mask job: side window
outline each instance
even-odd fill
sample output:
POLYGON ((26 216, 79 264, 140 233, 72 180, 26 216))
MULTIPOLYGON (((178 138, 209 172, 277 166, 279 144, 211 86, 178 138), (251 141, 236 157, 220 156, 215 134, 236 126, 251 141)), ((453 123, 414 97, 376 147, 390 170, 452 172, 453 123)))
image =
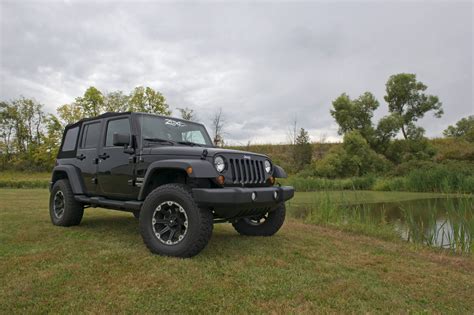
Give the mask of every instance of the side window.
POLYGON ((67 130, 62 147, 62 151, 71 151, 75 150, 77 140, 79 131, 79 127, 75 127, 68 130, 67 130))
POLYGON ((86 149, 89 148, 96 148, 98 144, 100 135, 100 124, 98 121, 97 123, 93 123, 85 125, 84 126, 84 130, 82 136, 81 147, 86 149))
POLYGON ((123 119, 119 119, 111 120, 108 122, 106 135, 105 147, 109 147, 113 146, 113 135, 114 133, 125 134, 130 134, 130 125, 128 117, 123 119))

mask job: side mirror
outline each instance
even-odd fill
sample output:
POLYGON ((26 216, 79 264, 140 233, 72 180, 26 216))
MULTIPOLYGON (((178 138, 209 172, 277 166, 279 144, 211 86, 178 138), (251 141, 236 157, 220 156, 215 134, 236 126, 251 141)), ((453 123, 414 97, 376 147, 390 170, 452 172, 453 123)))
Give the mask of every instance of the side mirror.
POLYGON ((114 133, 113 136, 113 145, 116 146, 128 146, 130 143, 130 134, 124 134, 114 133))

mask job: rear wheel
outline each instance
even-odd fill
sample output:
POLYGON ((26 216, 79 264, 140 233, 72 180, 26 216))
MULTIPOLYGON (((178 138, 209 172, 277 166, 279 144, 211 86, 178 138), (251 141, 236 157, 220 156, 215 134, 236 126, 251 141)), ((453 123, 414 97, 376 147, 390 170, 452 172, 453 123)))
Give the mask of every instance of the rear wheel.
POLYGON ((204 209, 200 209, 195 203, 189 190, 186 186, 178 184, 167 184, 157 188, 148 195, 142 207, 139 218, 141 234, 145 244, 152 253, 168 256, 183 257, 181 258, 191 257, 199 253, 208 243, 212 233, 213 225, 213 217, 210 211, 204 209))
POLYGON ((264 214, 240 219, 233 223, 232 224, 235 230, 242 235, 253 236, 272 236, 280 229, 283 224, 285 219, 286 211, 285 204, 281 203, 275 210, 264 214))
POLYGON ((84 209, 82 204, 76 201, 68 180, 66 179, 62 179, 55 182, 52 188, 50 198, 50 204, 49 209, 51 221, 54 225, 63 226, 71 226, 80 224, 83 216, 84 209))

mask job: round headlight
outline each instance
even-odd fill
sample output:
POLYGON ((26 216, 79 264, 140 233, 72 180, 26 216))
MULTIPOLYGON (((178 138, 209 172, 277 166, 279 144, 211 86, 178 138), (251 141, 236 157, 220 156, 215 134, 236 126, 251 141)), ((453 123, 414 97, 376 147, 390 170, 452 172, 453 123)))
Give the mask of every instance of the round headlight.
POLYGON ((264 164, 265 168, 265 171, 268 173, 270 173, 272 169, 272 167, 270 161, 266 160, 265 160, 264 164))
POLYGON ((225 168, 225 162, 223 158, 224 157, 218 156, 214 159, 214 165, 216 169, 219 173, 223 172, 225 168))

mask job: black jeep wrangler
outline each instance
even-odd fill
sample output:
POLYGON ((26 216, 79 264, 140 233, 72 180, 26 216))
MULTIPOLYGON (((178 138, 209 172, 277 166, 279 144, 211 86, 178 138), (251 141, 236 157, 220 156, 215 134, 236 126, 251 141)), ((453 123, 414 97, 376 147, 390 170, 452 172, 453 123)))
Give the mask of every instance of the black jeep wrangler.
POLYGON ((279 230, 285 219, 285 201, 293 197, 294 188, 274 186, 276 178, 286 177, 284 170, 273 163, 264 155, 214 147, 205 127, 201 124, 174 118, 142 113, 108 113, 66 126, 50 185, 50 216, 53 224, 61 226, 79 225, 85 207, 99 207, 133 212, 138 221, 144 242, 151 252, 167 256, 188 257, 196 255, 207 245, 212 233, 213 223, 230 222, 240 234, 256 236, 271 236, 279 230))

